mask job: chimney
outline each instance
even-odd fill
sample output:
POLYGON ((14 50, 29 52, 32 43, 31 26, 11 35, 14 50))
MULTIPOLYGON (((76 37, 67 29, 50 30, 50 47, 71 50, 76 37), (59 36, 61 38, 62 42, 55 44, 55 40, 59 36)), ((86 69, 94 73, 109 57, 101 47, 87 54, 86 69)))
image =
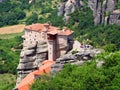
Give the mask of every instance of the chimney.
POLYGON ((47 31, 48 30, 50 25, 47 23, 45 24, 44 25, 45 29, 43 30, 47 31))
POLYGON ((62 31, 66 31, 67 29, 65 26, 62 30, 62 31))

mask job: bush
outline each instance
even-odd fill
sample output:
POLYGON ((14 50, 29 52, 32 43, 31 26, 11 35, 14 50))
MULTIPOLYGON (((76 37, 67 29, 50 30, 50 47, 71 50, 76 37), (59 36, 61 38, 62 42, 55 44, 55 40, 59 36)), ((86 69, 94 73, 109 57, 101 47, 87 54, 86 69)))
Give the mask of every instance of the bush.
POLYGON ((34 13, 29 17, 27 18, 26 23, 28 25, 33 23, 37 23, 38 19, 38 15, 35 13, 34 13))
POLYGON ((116 45, 114 44, 109 44, 105 47, 105 51, 108 52, 113 52, 117 51, 116 45))
POLYGON ((120 71, 119 73, 120 67, 119 68, 120 62, 120 52, 116 52, 111 55, 111 53, 107 53, 101 54, 101 57, 96 57, 93 61, 85 63, 81 66, 80 67, 73 65, 69 65, 69 64, 65 66, 64 70, 61 70, 63 71, 59 73, 54 77, 45 77, 43 80, 42 77, 36 81, 35 82, 32 86, 31 89, 34 90, 79 90, 77 89, 82 90, 119 90, 120 86, 120 71), (104 63, 103 67, 99 68, 96 67, 96 61, 94 60, 99 60, 101 59, 105 61, 105 65, 104 63))
POLYGON ((5 73, 9 73, 16 74, 17 73, 17 69, 16 69, 19 62, 19 57, 20 51, 12 51, 12 48, 16 49, 14 48, 18 46, 22 43, 22 39, 19 37, 14 37, 16 38, 12 38, 7 40, 0 40, 0 72, 1 74, 5 73))

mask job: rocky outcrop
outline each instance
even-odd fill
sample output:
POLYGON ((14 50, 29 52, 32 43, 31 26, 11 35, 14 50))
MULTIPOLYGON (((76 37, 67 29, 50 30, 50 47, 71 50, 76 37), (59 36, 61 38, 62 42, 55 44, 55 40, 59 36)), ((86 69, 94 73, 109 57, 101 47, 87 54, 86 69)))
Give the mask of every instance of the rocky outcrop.
POLYGON ((112 24, 120 25, 120 10, 115 10, 110 14, 109 19, 109 23, 112 24))
POLYGON ((36 69, 38 69, 36 68, 42 65, 40 64, 44 61, 42 60, 46 60, 48 56, 47 55, 48 50, 47 46, 48 48, 47 43, 48 42, 42 41, 41 42, 32 44, 28 44, 26 47, 26 45, 22 45, 24 46, 22 50, 20 55, 20 59, 18 67, 17 66, 18 72, 18 76, 16 85, 18 85, 25 76, 26 78, 26 74, 27 76, 28 74, 36 69))
MULTIPOLYGON (((93 12, 94 20, 94 24, 95 26, 102 23, 105 25, 110 24, 115 24, 120 25, 120 21, 119 19, 120 15, 120 11, 118 10, 116 10, 117 2, 117 0, 88 0, 88 5, 93 12)), ((81 7, 85 6, 84 3, 84 1, 80 0, 66 0, 68 1, 59 3, 58 8, 58 16, 64 15, 63 21, 64 20, 66 24, 68 24, 71 17, 69 14, 73 13, 77 8, 81 8, 81 7)))
POLYGON ((67 25, 69 22, 70 18, 69 14, 73 13, 76 9, 81 7, 83 5, 82 1, 78 0, 68 0, 67 2, 63 2, 59 3, 58 8, 58 16, 64 15, 64 18, 63 18, 67 25))
POLYGON ((36 0, 29 0, 29 4, 30 4, 36 0))
POLYGON ((113 12, 115 11, 113 10, 117 9, 115 8, 117 4, 117 0, 102 0, 104 1, 96 0, 88 0, 88 4, 90 8, 93 12, 94 20, 94 25, 97 25, 101 23, 106 24, 104 25, 111 24, 115 24, 119 25, 119 17, 118 19, 119 15, 117 12, 117 14, 113 12))
POLYGON ((64 67, 65 64, 69 63, 73 65, 78 65, 79 66, 83 64, 85 62, 89 61, 97 54, 102 52, 102 50, 96 49, 83 49, 80 51, 76 51, 74 54, 74 51, 69 52, 68 54, 64 55, 57 59, 55 64, 53 66, 52 64, 51 71, 51 75, 54 75, 52 76, 56 75, 56 73, 61 71, 64 67))
POLYGON ((58 16, 60 16, 64 14, 65 4, 66 3, 61 3, 63 2, 59 3, 58 8, 58 16))

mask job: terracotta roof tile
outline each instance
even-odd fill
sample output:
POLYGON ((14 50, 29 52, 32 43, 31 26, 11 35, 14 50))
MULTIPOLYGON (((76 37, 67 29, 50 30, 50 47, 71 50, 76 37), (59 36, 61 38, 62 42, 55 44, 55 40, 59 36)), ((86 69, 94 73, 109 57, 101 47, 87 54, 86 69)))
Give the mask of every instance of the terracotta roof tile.
POLYGON ((50 31, 46 33, 49 34, 54 35, 58 33, 58 31, 56 30, 52 30, 54 31, 50 31))
POLYGON ((18 89, 19 90, 29 90, 29 86, 33 83, 35 79, 35 75, 38 75, 47 74, 45 73, 49 74, 50 73, 51 65, 55 63, 55 62, 51 60, 47 60, 43 62, 43 66, 40 66, 39 69, 34 71, 29 74, 22 80, 20 84, 19 83, 17 87, 18 89))
POLYGON ((62 30, 62 31, 57 34, 60 35, 70 35, 74 32, 73 31, 69 30, 62 30))
POLYGON ((46 23, 47 24, 43 24, 37 23, 38 24, 33 24, 25 27, 25 29, 30 30, 36 31, 39 32, 43 31, 47 31, 48 34, 56 35, 54 34, 63 35, 69 35, 73 33, 73 31, 67 29, 63 30, 60 30, 60 28, 52 26, 46 23))
POLYGON ((45 29, 44 25, 42 24, 36 23, 38 24, 33 24, 25 27, 25 29, 30 30, 37 31, 41 31, 45 29))

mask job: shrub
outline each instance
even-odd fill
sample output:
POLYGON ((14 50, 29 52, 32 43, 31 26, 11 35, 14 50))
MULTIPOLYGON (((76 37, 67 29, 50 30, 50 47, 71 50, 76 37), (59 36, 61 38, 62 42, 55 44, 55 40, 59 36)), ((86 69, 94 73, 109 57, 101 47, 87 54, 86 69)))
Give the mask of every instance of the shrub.
POLYGON ((120 71, 119 73, 120 67, 119 68, 120 62, 120 52, 116 52, 111 55, 111 53, 107 53, 101 54, 101 58, 100 57, 96 57, 96 59, 90 62, 85 63, 81 66, 79 67, 75 65, 65 65, 65 68, 54 77, 49 77, 42 79, 37 79, 33 85, 32 85, 31 89, 34 90, 79 90, 113 90, 119 90, 120 86, 120 71), (104 63, 103 67, 99 68, 96 67, 96 62, 94 61, 99 59, 102 59, 105 61, 105 65, 104 63))
POLYGON ((109 44, 105 47, 105 51, 108 52, 113 52, 117 51, 116 45, 114 44, 109 44))
POLYGON ((29 17, 27 18, 26 23, 28 25, 33 23, 37 23, 38 19, 38 15, 35 13, 34 13, 29 17))

